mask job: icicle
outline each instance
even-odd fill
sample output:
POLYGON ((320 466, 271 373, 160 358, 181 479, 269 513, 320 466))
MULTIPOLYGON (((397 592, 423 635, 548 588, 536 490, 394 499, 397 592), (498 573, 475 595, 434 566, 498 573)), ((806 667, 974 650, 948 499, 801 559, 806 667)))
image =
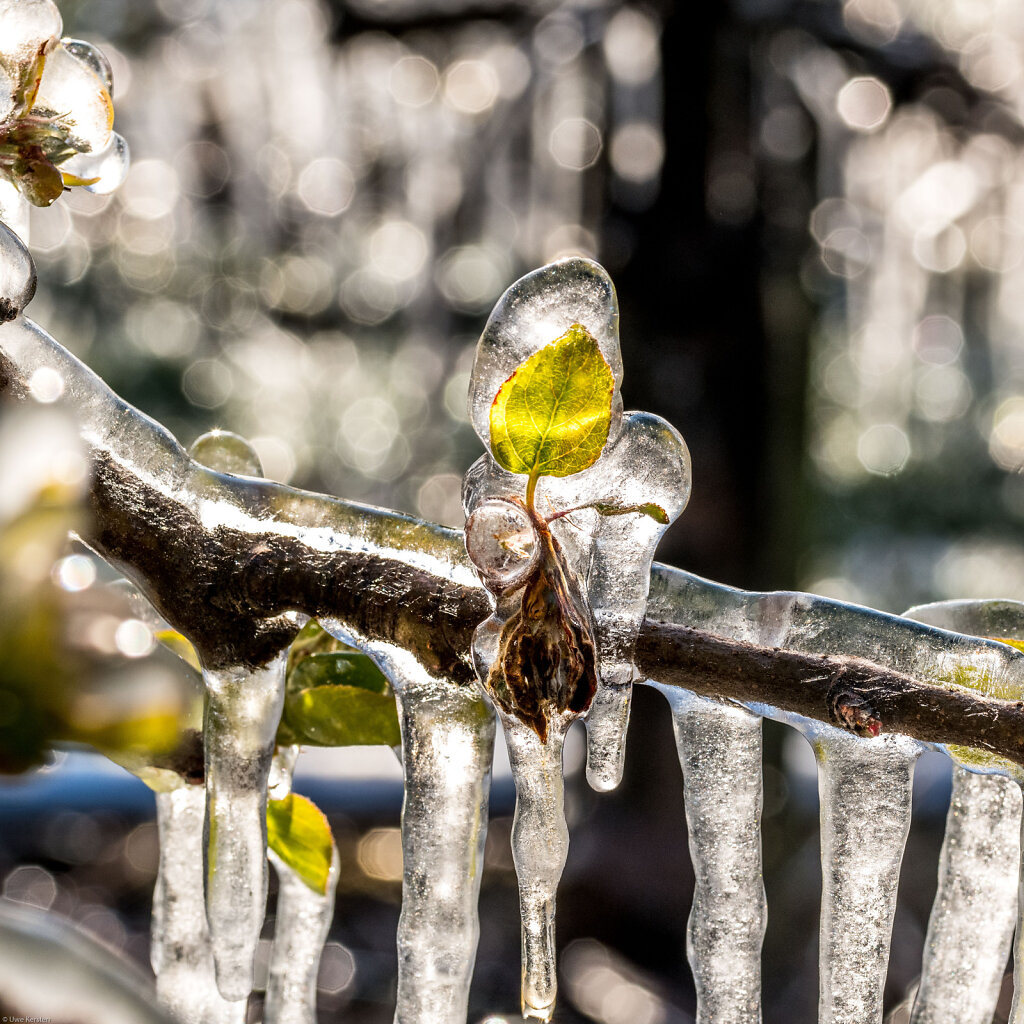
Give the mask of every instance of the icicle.
POLYGON ((494 716, 480 694, 431 675, 408 651, 353 634, 339 623, 321 619, 324 629, 370 654, 392 684, 399 706, 405 787, 402 814, 403 878, 402 908, 398 931, 398 986, 395 1024, 466 1024, 470 984, 479 934, 477 907, 483 862, 494 738, 494 716))
POLYGON ((207 912, 220 992, 228 999, 244 1000, 251 992, 255 952, 265 914, 267 891, 267 847, 266 824, 267 784, 277 728, 283 705, 286 656, 280 653, 268 666, 253 670, 240 667, 202 672, 207 693, 204 733, 207 802, 205 887, 207 912))
MULTIPOLYGON (((206 775, 205 862, 205 891, 207 912, 219 989, 228 1000, 246 1000, 252 988, 254 958, 265 914, 268 882, 266 816, 268 779, 273 758, 275 738, 283 707, 286 661, 284 652, 259 670, 238 666, 202 672, 207 695, 204 719, 204 750, 206 775)), ((226 431, 212 431, 197 438, 189 452, 196 461, 212 470, 260 476, 262 472, 258 456, 246 439, 226 431)))
POLYGON ((1021 807, 1020 788, 1007 777, 978 775, 954 766, 953 787, 939 867, 938 887, 929 922, 920 987, 911 1017, 911 1024, 989 1024, 994 1014, 1014 928, 1021 807))
POLYGON ((563 728, 553 727, 544 743, 533 730, 510 716, 502 716, 517 799, 512 834, 512 852, 518 880, 522 923, 522 1013, 524 1018, 549 1021, 553 1014, 557 989, 555 943, 556 890, 567 858, 569 838, 564 815, 564 785, 562 769, 563 728))
POLYGON ((171 791, 156 793, 160 851, 159 866, 153 901, 151 962, 157 977, 157 999, 179 1024, 245 1024, 246 1001, 225 1001, 217 987, 203 896, 202 843, 205 796, 203 787, 184 785, 171 791))
POLYGON ((902 856, 910 824, 913 770, 922 745, 905 737, 888 734, 869 740, 825 726, 808 726, 806 730, 818 759, 821 830, 822 904, 820 922, 820 965, 819 1024, 881 1024, 883 995, 902 856))
MULTIPOLYGON (((1014 939, 1014 995, 1007 1024, 1024 1024, 1024 860, 1021 860, 1018 888, 1017 915, 1016 928, 1014 939)), ((1024 852, 1024 819, 1022 819, 1022 830, 1020 838, 1020 849, 1024 852)), ((1024 783, 1019 783, 1023 788, 1024 783)))
POLYGON ((665 695, 671 707, 679 760, 683 771, 690 854, 696 879, 687 935, 688 953, 697 993, 697 1024, 758 1024, 761 1020, 761 948, 767 916, 761 859, 762 757, 761 718, 739 707, 707 700, 679 689, 654 685, 665 695))
MULTIPOLYGON (((339 870, 337 845, 332 842, 332 859, 326 893, 321 894, 311 889, 294 870, 271 849, 267 853, 278 879, 277 910, 264 1007, 263 1024, 316 1024, 317 980, 321 955, 332 921, 339 870)), ((283 799, 291 791, 291 782, 299 747, 279 748, 274 759, 268 793, 273 800, 283 799)))
MULTIPOLYGON (((1005 776, 976 774, 954 765, 952 793, 940 861, 937 892, 930 917, 924 953, 921 981, 910 1024, 989 1024, 994 1014, 1014 928, 1022 796, 1017 785, 1005 776)), ((985 636, 1024 637, 1024 604, 1016 601, 942 601, 909 609, 907 616, 942 627, 985 636)))
POLYGON ((271 849, 269 859, 277 874, 279 886, 274 938, 270 963, 263 1020, 264 1024, 316 1024, 317 980, 321 954, 326 941, 334 911, 335 894, 339 867, 338 852, 334 849, 328 891, 324 896, 315 892, 286 864, 271 849))

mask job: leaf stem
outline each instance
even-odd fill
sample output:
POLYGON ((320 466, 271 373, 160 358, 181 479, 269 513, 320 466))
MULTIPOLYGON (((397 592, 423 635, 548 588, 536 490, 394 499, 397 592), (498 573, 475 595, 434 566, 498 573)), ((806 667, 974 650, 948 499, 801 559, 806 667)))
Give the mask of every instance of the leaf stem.
POLYGON ((539 473, 536 465, 530 472, 527 485, 525 498, 526 508, 533 518, 537 518, 535 506, 535 492, 539 477, 539 473))

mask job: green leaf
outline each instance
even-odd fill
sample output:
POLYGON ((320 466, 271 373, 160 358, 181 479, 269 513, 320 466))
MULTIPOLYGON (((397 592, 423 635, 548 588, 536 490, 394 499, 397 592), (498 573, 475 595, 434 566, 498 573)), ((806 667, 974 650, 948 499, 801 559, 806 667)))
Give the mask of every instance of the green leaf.
POLYGON ((339 684, 371 691, 378 694, 389 693, 389 682, 368 655, 347 651, 309 654, 293 665, 288 677, 288 690, 294 691, 339 684))
POLYGON ((308 799, 293 793, 281 800, 268 800, 267 817, 268 847, 303 880, 310 889, 322 895, 327 893, 333 854, 333 841, 329 823, 321 811, 308 799))
POLYGON ((655 503, 647 503, 631 505, 619 505, 612 503, 594 503, 591 507, 595 508, 598 513, 603 516, 614 516, 632 513, 638 513, 646 515, 662 525, 669 525, 670 519, 664 508, 655 503))
POLYGON ((490 413, 491 448, 496 461, 509 472, 539 476, 566 476, 585 470, 597 460, 607 442, 615 378, 594 337, 578 322, 559 338, 527 359, 503 384, 493 402, 490 413))
POLYGON ((283 721, 300 743, 323 746, 398 745, 401 741, 396 705, 393 695, 376 693, 359 687, 346 685, 328 685, 303 690, 286 696, 283 721))

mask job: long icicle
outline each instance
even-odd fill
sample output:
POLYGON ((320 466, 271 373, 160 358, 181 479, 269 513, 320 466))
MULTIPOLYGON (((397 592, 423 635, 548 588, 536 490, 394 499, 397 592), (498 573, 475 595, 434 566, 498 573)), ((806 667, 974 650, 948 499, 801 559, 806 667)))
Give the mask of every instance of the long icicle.
POLYGON ((564 725, 553 721, 546 743, 542 742, 532 729, 510 716, 502 716, 517 798, 512 833, 512 853, 518 879, 522 925, 522 1013, 524 1018, 548 1022, 553 1014, 557 989, 555 939, 556 890, 567 858, 569 839, 564 813, 564 782, 562 768, 564 725))
MULTIPOLYGON (((405 788, 402 816, 403 892, 398 934, 398 991, 395 1024, 465 1024, 469 991, 479 935, 477 905, 483 865, 494 736, 494 717, 478 695, 434 680, 432 685, 405 686, 399 691, 405 788)), ((406 666, 404 683, 410 682, 409 672, 430 679, 422 668, 406 666)))
POLYGON ((1021 792, 1010 778, 975 774, 957 766, 953 770, 953 786, 939 866, 938 887, 929 921, 920 986, 910 1020, 911 1024, 989 1024, 994 1014, 1015 924, 1015 901, 1020 850, 1021 792))
POLYGON ((659 688, 670 704, 679 759, 683 773, 690 854, 695 877, 694 895, 687 931, 687 949, 697 994, 697 1024, 758 1024, 761 1020, 761 949, 766 922, 766 901, 762 875, 761 839, 762 783, 762 718, 742 708, 710 701, 674 687, 659 688))
POLYGON ((202 673, 207 691, 204 738, 206 772, 205 877, 206 906, 219 989, 228 1000, 245 1000, 252 989, 254 958, 266 910, 268 872, 266 819, 267 785, 277 729, 283 705, 286 658, 282 653, 266 666, 255 671, 239 667, 202 673))
POLYGON ((202 872, 202 842, 205 795, 202 787, 184 785, 176 789, 156 794, 160 855, 153 905, 151 962, 156 976, 157 999, 179 1024, 245 1024, 246 1001, 226 1001, 217 988, 203 897, 202 872))
POLYGON ((818 759, 821 832, 822 898, 820 925, 819 1024, 882 1024, 884 989, 901 862, 911 820, 913 770, 921 749, 918 743, 897 735, 884 735, 871 741, 826 726, 809 728, 809 736, 818 759))
MULTIPOLYGON (((1024 1024, 1024 857, 1021 858, 1019 873, 1016 930, 1013 943, 1014 966, 1014 992, 1010 1015, 1007 1024, 1024 1024)), ((1020 844, 1021 850, 1024 854, 1024 818, 1022 816, 1020 844)), ((1024 789, 1024 783, 1019 783, 1020 788, 1024 789)))

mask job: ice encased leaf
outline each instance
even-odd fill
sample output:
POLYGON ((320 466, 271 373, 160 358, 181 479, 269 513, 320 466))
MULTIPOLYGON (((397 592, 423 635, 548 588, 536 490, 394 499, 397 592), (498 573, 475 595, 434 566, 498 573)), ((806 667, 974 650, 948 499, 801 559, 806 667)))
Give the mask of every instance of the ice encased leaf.
POLYGON ((616 436, 621 417, 622 403, 618 388, 622 378, 622 364, 618 338, 618 305, 613 285, 606 272, 597 264, 581 257, 550 264, 522 278, 511 286, 498 301, 484 329, 472 369, 469 399, 470 419, 477 434, 486 446, 490 446, 490 409, 501 387, 525 361, 565 333, 575 324, 582 324, 595 339, 611 370, 615 384, 608 437, 616 436))
POLYGON ((565 333, 526 359, 502 385, 493 401, 490 414, 491 453, 500 466, 514 473, 561 476, 578 473, 598 460, 608 438, 614 380, 595 338, 580 323, 573 323, 565 333))
POLYGON ((622 414, 617 302, 610 278, 595 262, 572 258, 540 269, 516 282, 497 303, 478 344, 470 387, 470 418, 489 451, 465 474, 463 498, 468 520, 467 549, 485 584, 497 599, 493 615, 478 626, 472 646, 477 673, 503 719, 518 796, 513 851, 519 882, 523 931, 523 1013, 549 1020, 555 997, 553 927, 557 881, 565 861, 568 836, 562 811, 560 750, 570 721, 587 711, 589 781, 596 789, 612 789, 621 778, 636 634, 644 615, 654 548, 668 523, 684 508, 689 494, 689 457, 681 437, 665 421, 645 413, 622 414), (569 358, 561 366, 559 352, 593 360, 565 420, 571 433, 603 441, 597 456, 588 448, 577 465, 543 450, 559 394, 567 391, 569 358), (513 442, 510 419, 526 438, 521 447, 513 442), (559 474, 542 475, 545 462, 559 474), (599 671, 597 691, 589 681, 599 671), (523 513, 502 510, 517 505, 523 513))
POLYGON ((309 799, 290 792, 285 798, 268 800, 267 815, 268 848, 312 890, 321 895, 327 894, 334 845, 330 827, 324 814, 309 799))

